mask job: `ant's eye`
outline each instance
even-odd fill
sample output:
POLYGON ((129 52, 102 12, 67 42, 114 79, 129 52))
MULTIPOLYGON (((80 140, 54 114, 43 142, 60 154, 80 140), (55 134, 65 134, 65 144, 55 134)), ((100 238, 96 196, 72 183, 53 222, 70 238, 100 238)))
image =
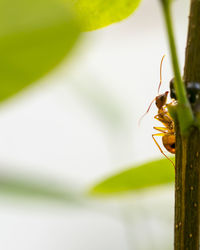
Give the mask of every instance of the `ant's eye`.
POLYGON ((160 100, 162 103, 165 99, 165 98, 162 94, 162 96, 160 96, 160 100))

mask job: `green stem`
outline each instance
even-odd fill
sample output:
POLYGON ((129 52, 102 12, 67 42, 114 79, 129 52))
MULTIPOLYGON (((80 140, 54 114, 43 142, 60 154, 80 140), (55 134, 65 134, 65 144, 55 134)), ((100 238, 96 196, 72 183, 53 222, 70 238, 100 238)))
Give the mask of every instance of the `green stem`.
POLYGON ((192 124, 194 119, 193 120, 193 115, 192 110, 190 106, 190 104, 187 98, 187 96, 184 84, 181 77, 176 49, 174 34, 172 23, 171 13, 170 8, 171 4, 171 0, 160 0, 162 7, 165 21, 168 39, 170 48, 172 64, 175 80, 175 89, 177 97, 178 103, 177 112, 181 130, 182 134, 184 134, 192 124))

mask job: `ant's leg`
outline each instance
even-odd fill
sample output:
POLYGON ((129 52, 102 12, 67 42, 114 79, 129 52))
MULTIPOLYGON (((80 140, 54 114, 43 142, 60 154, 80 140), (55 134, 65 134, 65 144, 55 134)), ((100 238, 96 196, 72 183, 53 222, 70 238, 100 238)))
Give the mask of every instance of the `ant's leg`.
POLYGON ((152 128, 163 133, 168 133, 170 131, 165 127, 154 127, 152 128))
POLYGON ((168 105, 176 105, 177 103, 177 101, 173 99, 170 103, 166 104, 166 108, 168 105))
POLYGON ((163 152, 163 151, 154 137, 155 136, 161 136, 166 135, 164 133, 160 133, 158 134, 152 134, 152 137, 157 146, 162 154, 172 163, 175 168, 174 162, 163 152))
POLYGON ((168 114, 169 113, 163 112, 161 113, 160 113, 154 116, 154 120, 155 119, 163 123, 169 123, 173 120, 172 119, 168 114), (164 116, 160 116, 163 114, 164 114, 164 116))

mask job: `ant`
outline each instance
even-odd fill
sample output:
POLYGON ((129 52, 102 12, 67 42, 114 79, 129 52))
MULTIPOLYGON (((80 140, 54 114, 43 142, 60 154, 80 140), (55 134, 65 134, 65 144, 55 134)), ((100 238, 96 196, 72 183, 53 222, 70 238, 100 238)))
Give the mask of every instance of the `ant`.
MULTIPOLYGON (((150 108, 154 101, 158 109, 158 113, 154 116, 154 120, 155 119, 162 123, 164 127, 152 127, 156 130, 160 132, 161 133, 158 133, 152 134, 152 137, 157 146, 162 154, 175 166, 173 161, 165 154, 158 143, 155 138, 155 136, 162 136, 162 142, 167 151, 173 154, 175 154, 175 142, 176 144, 175 127, 174 122, 168 111, 167 105, 167 98, 169 91, 167 91, 163 94, 159 94, 160 86, 161 88, 162 78, 162 64, 165 56, 163 56, 160 65, 160 81, 158 89, 158 94, 153 100, 149 106, 146 112, 141 118, 140 120, 149 112, 150 108)), ((171 100, 173 101, 169 104, 175 104, 175 100, 171 100)))

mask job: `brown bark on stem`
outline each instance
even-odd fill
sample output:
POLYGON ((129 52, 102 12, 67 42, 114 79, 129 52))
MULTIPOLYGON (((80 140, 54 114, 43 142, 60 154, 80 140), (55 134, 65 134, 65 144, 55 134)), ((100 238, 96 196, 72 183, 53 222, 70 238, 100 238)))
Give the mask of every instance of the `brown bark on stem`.
MULTIPOLYGON (((174 250, 199 250, 199 236, 200 214, 199 207, 200 209, 200 131, 197 125, 189 130, 186 136, 181 136, 178 124, 177 123, 176 132, 176 164, 175 195, 175 223, 174 227, 175 233, 174 250)), ((188 37, 187 41, 184 74, 184 80, 187 88, 188 83, 195 82, 200 83, 200 0, 191 0, 191 5, 189 19, 188 37)), ((191 105, 196 118, 199 116, 200 101, 198 97, 194 104, 191 105)))
POLYGON ((189 21, 188 34, 186 50, 185 66, 184 71, 184 79, 186 83, 191 82, 200 82, 200 1, 198 0, 191 0, 191 5, 189 17, 189 21))

